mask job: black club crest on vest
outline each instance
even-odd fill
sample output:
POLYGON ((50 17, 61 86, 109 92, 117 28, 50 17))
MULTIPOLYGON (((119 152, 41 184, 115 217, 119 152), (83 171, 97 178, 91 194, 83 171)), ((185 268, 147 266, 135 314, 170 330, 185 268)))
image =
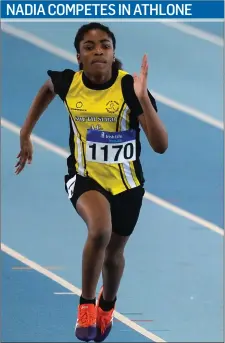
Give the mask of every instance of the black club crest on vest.
POLYGON ((116 101, 109 101, 106 105, 106 109, 108 113, 114 113, 118 111, 119 109, 119 103, 116 101))

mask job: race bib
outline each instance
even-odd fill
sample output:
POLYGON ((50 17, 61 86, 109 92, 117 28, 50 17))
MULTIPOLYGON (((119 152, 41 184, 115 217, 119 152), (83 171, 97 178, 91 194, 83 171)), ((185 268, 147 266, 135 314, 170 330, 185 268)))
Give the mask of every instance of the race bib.
POLYGON ((123 163, 127 161, 132 161, 136 160, 136 134, 135 130, 131 130, 119 132, 110 132, 94 130, 88 130, 87 134, 86 145, 86 160, 89 161, 108 164, 113 163, 123 163))

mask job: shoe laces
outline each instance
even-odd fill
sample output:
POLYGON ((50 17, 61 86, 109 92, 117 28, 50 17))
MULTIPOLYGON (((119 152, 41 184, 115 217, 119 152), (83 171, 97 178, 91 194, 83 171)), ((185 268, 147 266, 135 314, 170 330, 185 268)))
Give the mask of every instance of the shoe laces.
POLYGON ((114 309, 112 309, 109 311, 103 311, 103 310, 99 308, 98 311, 100 312, 98 316, 98 326, 100 329, 102 334, 104 333, 107 327, 112 320, 112 316, 113 316, 114 309))
POLYGON ((79 326, 86 327, 92 326, 96 324, 96 310, 94 305, 92 304, 86 304, 82 305, 79 305, 78 322, 79 326))

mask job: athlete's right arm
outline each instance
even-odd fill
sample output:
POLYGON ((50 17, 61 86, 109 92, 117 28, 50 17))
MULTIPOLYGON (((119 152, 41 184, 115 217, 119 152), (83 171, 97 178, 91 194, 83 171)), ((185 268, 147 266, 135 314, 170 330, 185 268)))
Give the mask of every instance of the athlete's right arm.
POLYGON ((15 166, 15 173, 18 174, 25 168, 26 163, 30 164, 32 160, 33 150, 32 143, 30 137, 31 133, 41 116, 48 106, 56 96, 52 82, 49 78, 45 83, 40 89, 37 94, 29 110, 28 114, 22 127, 20 133, 20 151, 17 157, 19 159, 15 166))

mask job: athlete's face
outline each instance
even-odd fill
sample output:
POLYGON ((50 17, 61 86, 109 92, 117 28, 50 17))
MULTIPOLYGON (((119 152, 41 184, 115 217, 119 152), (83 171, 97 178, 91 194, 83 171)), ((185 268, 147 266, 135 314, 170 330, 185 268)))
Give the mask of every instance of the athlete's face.
POLYGON ((103 31, 97 29, 95 30, 91 30, 84 35, 84 39, 80 43, 80 52, 77 56, 78 62, 83 64, 83 70, 88 73, 94 76, 107 74, 111 70, 114 59, 114 53, 113 44, 111 38, 103 31))

